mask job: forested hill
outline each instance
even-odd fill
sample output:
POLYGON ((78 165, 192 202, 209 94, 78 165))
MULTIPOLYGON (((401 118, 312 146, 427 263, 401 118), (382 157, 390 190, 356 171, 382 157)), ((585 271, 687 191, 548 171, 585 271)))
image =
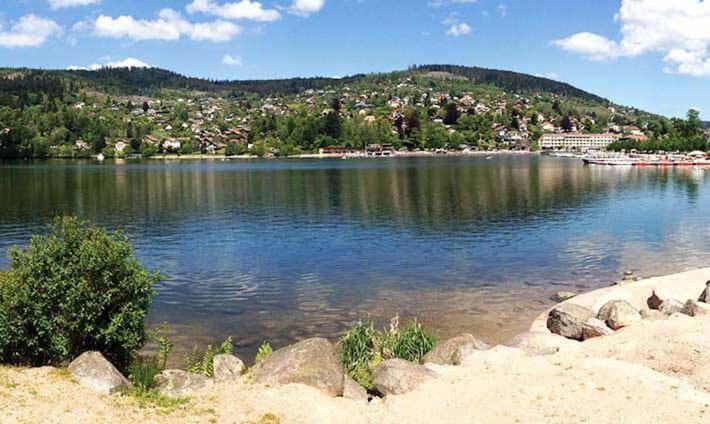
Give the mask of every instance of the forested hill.
POLYGON ((439 77, 465 78, 471 82, 495 86, 509 93, 524 94, 540 92, 560 95, 607 104, 607 100, 562 82, 515 72, 451 65, 421 65, 402 71, 374 74, 361 74, 339 79, 319 77, 263 80, 217 80, 187 77, 171 71, 157 68, 106 68, 94 71, 80 70, 60 70, 52 71, 20 69, 6 69, 1 72, 6 75, 19 73, 41 79, 55 77, 64 77, 73 83, 97 90, 120 95, 151 95, 162 89, 176 89, 209 92, 230 92, 236 95, 249 94, 256 94, 260 96, 296 94, 309 89, 336 88, 345 85, 360 82, 375 82, 417 74, 430 74, 439 77))

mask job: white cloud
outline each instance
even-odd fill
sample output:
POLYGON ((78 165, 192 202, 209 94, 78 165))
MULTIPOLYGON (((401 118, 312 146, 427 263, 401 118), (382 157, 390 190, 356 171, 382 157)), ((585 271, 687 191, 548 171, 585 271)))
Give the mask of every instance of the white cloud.
POLYGON ((151 67, 150 65, 136 58, 129 57, 122 60, 116 61, 108 61, 103 64, 99 64, 95 63, 85 67, 81 66, 72 65, 67 68, 69 70, 88 70, 93 71, 101 69, 106 67, 117 68, 144 68, 151 67))
POLYGON ((456 24, 453 24, 446 33, 447 35, 455 37, 466 36, 472 34, 472 28, 468 24, 464 23, 460 23, 456 24))
POLYGON ((505 4, 499 4, 497 8, 497 10, 500 16, 502 17, 506 17, 508 14, 509 9, 507 5, 505 4))
POLYGON ((478 2, 478 0, 431 0, 428 2, 428 6, 436 8, 448 5, 449 4, 473 4, 478 2))
POLYGON ((85 6, 93 4, 98 4, 102 0, 48 0, 51 8, 55 10, 63 8, 67 8, 79 6, 85 6))
POLYGON ((242 66, 243 62, 242 63, 242 58, 238 56, 233 56, 229 54, 226 54, 222 59, 222 63, 226 65, 233 66, 242 66))
POLYGON ((650 53, 663 54, 664 72, 697 76, 710 76, 710 1, 696 0, 622 0, 621 6, 614 19, 621 24, 621 37, 618 42, 600 35, 589 33, 576 34, 561 40, 555 40, 554 44, 566 50, 593 60, 609 60, 621 57, 633 57, 650 53))
POLYGON ((33 14, 28 14, 16 21, 9 31, 0 31, 0 47, 36 47, 42 45, 51 37, 59 34, 63 31, 55 21, 39 17, 33 14))
MULTIPOLYGON (((194 24, 186 20, 177 12, 171 9, 163 9, 155 20, 136 19, 131 16, 121 16, 114 18, 109 16, 101 15, 91 24, 94 34, 101 37, 116 38, 128 38, 136 41, 149 40, 158 40, 171 41, 180 39, 184 35, 196 41, 226 42, 231 40, 242 31, 241 27, 233 23, 219 20, 211 22, 194 24)), ((80 25, 80 29, 86 25, 80 25)))
POLYGON ((263 22, 271 22, 280 19, 281 15, 277 10, 271 9, 264 9, 262 3, 249 0, 242 0, 235 2, 220 4, 212 0, 194 0, 186 6, 186 11, 191 14, 200 13, 220 17, 225 19, 238 20, 242 19, 263 22))
POLYGON ((313 14, 319 12, 323 8, 325 4, 325 0, 294 0, 292 4, 288 9, 290 13, 303 17, 307 17, 313 14))

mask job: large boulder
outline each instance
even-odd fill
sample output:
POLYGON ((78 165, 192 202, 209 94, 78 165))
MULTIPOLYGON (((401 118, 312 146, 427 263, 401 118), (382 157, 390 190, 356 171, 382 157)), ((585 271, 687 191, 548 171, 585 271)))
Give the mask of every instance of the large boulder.
POLYGON ((667 316, 677 313, 682 311, 684 306, 680 301, 673 299, 667 299, 660 304, 659 311, 667 316))
POLYGON ((238 358, 229 354, 222 354, 214 356, 213 360, 214 379, 219 382, 234 381, 238 379, 246 370, 244 363, 238 358))
POLYGON ((343 394, 343 397, 358 402, 368 402, 368 394, 365 388, 360 385, 359 383, 349 376, 345 374, 343 394))
POLYGON ((342 396, 344 384, 344 375, 341 364, 332 344, 323 338, 310 338, 278 350, 274 352, 254 367, 252 371, 252 376, 255 382, 265 384, 284 384, 299 383, 314 387, 333 397, 342 396))
POLYGON ((199 374, 190 373, 182 370, 165 370, 155 376, 154 381, 158 392, 162 395, 174 398, 184 398, 193 395, 197 392, 212 385, 213 381, 207 377, 199 374))
POLYGON ((82 385, 103 394, 110 395, 125 390, 130 384, 126 378, 99 352, 93 351, 88 351, 83 353, 69 364, 68 370, 73 377, 77 381, 82 385))
POLYGON ((583 326, 583 339, 586 340, 597 337, 603 336, 610 335, 614 333, 614 331, 608 327, 606 323, 596 318, 591 318, 585 322, 583 326))
POLYGON ((557 353, 561 348, 577 346, 578 343, 556 334, 545 332, 530 331, 520 334, 507 343, 506 346, 519 349, 531 356, 550 355, 557 353))
POLYGON ((642 320, 641 315, 637 309, 633 307, 630 303, 624 300, 614 300, 605 304, 600 310, 597 316, 598 319, 606 323, 613 331, 636 323, 642 320))
POLYGON ((433 363, 443 365, 459 365, 467 356, 476 351, 485 350, 490 349, 488 345, 477 339, 472 334, 464 333, 439 344, 422 358, 422 363, 433 363))
POLYGON ((378 392, 383 395, 394 395, 403 394, 413 390, 421 384, 435 377, 434 372, 421 365, 412 363, 402 359, 391 359, 381 363, 374 369, 373 376, 373 385, 378 392))
POLYGON ((547 322, 547 328, 554 333, 570 339, 581 340, 583 336, 582 331, 583 324, 590 318, 593 318, 595 315, 593 311, 585 307, 571 303, 563 303, 554 308, 549 314, 547 322))

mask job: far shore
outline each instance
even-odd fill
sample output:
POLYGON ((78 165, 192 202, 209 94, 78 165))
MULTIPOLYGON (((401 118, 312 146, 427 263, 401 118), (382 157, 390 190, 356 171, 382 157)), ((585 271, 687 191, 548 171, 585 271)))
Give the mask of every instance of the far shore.
POLYGON ((511 155, 521 156, 522 155, 535 155, 539 153, 528 151, 500 150, 493 151, 471 151, 467 152, 457 151, 436 152, 428 151, 396 152, 391 156, 345 156, 341 154, 328 154, 308 153, 285 157, 269 156, 260 157, 253 155, 240 155, 228 156, 220 154, 187 154, 183 155, 173 154, 160 154, 151 156, 147 159, 174 160, 242 160, 265 159, 381 159, 423 157, 453 157, 511 155))

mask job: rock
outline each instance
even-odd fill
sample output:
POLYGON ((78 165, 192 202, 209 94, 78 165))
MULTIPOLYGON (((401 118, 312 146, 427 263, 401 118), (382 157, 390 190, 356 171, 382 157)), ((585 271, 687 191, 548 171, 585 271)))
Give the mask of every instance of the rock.
POLYGON ((368 394, 365 388, 352 378, 346 374, 344 381, 343 397, 354 401, 363 402, 368 402, 368 394))
POLYGON ((703 292, 699 298, 698 301, 710 304, 710 281, 707 281, 705 290, 703 292))
POLYGON ((200 390, 208 387, 212 385, 213 381, 207 377, 202 375, 191 373, 181 370, 165 370, 155 376, 154 381, 158 392, 162 395, 174 398, 182 398, 190 396, 200 390))
POLYGON ((471 334, 465 333, 448 340, 438 345, 431 351, 422 358, 422 363, 433 363, 443 365, 459 365, 467 356, 476 351, 485 350, 490 349, 488 345, 477 339, 471 334))
POLYGON ((378 392, 383 395, 394 395, 403 394, 409 392, 417 387, 421 384, 435 377, 435 373, 423 366, 406 361, 402 359, 391 359, 381 363, 374 369, 373 376, 373 385, 378 392))
POLYGON ((635 281, 634 274, 632 271, 625 271, 623 275, 623 281, 627 282, 628 281, 635 281))
POLYGON ((570 303, 563 303, 554 308, 549 314, 547 322, 547 328, 552 332, 571 339, 582 340, 582 326, 588 319, 594 317, 594 312, 588 308, 570 303))
POLYGON ((585 322, 582 329, 583 335, 583 339, 586 340, 597 337, 603 336, 610 335, 615 332, 607 326, 605 322, 595 318, 591 318, 585 322))
POLYGON ((649 320, 658 320, 665 319, 667 315, 665 315, 658 310, 650 309, 643 309, 639 310, 642 319, 649 320))
POLYGON ((343 395, 344 375, 341 364, 332 344, 323 338, 311 338, 275 351, 253 368, 252 373, 255 382, 265 384, 285 384, 298 383, 308 385, 319 389, 331 396, 335 397, 343 395))
POLYGON ((99 352, 93 351, 88 351, 83 353, 69 364, 68 370, 73 377, 82 385, 103 394, 110 395, 125 390, 130 384, 126 378, 99 352))
POLYGON ((520 334, 507 343, 506 346, 519 349, 531 356, 550 355, 557 353, 563 347, 568 346, 577 346, 578 343, 556 334, 545 332, 535 332, 534 331, 520 334))
POLYGON ((693 317, 706 315, 710 315, 710 305, 703 302, 696 302, 689 299, 686 303, 683 308, 680 312, 683 314, 693 317))
POLYGON ((640 313, 628 302, 624 300, 613 300, 602 306, 597 316, 598 319, 606 323, 609 328, 616 330, 633 324, 642 320, 640 313))
POLYGON ((219 382, 228 381, 236 381, 246 370, 244 363, 238 358, 229 354, 221 354, 214 356, 213 361, 214 379, 219 382))
POLYGON ((680 302, 674 299, 667 299, 660 305, 659 310, 662 313, 667 316, 671 316, 672 314, 677 313, 683 310, 684 305, 680 302))
POLYGON ((658 310, 663 302, 663 300, 657 295, 655 291, 653 291, 652 296, 647 299, 647 303, 648 307, 652 310, 658 310))
POLYGON ((576 296, 576 294, 572 292, 564 291, 558 291, 552 296, 552 300, 556 302, 563 302, 572 298, 576 296))

